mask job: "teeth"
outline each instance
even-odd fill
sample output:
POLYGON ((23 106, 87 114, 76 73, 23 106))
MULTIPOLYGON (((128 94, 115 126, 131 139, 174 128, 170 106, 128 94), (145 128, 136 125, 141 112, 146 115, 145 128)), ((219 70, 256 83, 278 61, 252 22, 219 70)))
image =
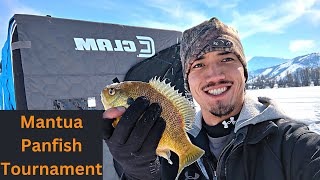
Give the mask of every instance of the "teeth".
POLYGON ((226 91, 227 89, 227 87, 224 87, 222 88, 210 90, 209 89, 208 93, 214 95, 219 95, 226 91))

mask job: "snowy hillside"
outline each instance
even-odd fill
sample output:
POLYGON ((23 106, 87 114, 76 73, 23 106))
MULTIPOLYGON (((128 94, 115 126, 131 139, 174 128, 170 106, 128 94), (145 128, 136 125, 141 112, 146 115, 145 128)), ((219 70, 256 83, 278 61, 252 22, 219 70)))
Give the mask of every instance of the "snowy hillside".
POLYGON ((257 70, 252 73, 254 75, 263 75, 267 77, 265 78, 275 78, 278 80, 284 77, 289 73, 293 73, 300 69, 307 68, 313 68, 320 67, 320 53, 311 53, 313 54, 309 54, 302 56, 300 56, 279 65, 257 70))
POLYGON ((249 60, 247 65, 248 67, 248 71, 251 72, 256 71, 254 70, 262 69, 268 67, 270 67, 281 64, 285 62, 289 61, 289 59, 278 58, 274 57, 266 57, 256 56, 249 60))

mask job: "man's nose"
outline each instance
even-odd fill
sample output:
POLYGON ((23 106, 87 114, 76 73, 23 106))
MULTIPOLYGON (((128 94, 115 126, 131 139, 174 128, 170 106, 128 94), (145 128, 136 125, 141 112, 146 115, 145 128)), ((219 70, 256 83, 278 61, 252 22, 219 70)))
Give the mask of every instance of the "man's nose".
POLYGON ((206 76, 206 80, 209 82, 217 82, 221 80, 224 80, 226 78, 222 68, 215 64, 209 66, 211 67, 207 69, 206 76))

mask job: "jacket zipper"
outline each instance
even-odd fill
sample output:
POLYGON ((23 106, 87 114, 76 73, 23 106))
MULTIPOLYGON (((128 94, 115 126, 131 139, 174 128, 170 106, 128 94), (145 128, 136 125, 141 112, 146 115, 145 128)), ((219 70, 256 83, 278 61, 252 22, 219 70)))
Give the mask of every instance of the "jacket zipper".
POLYGON ((217 175, 215 170, 214 173, 214 180, 217 180, 217 175))
MULTIPOLYGON (((201 159, 203 160, 203 164, 209 179, 215 174, 216 174, 216 172, 209 158, 205 156, 201 159)), ((197 165, 198 167, 201 172, 201 169, 197 163, 197 165)))
POLYGON ((231 146, 235 140, 234 137, 228 144, 225 148, 224 146, 224 148, 219 156, 217 163, 217 166, 216 171, 218 172, 215 172, 215 176, 216 178, 218 173, 219 175, 221 172, 221 170, 219 171, 221 164, 220 166, 221 163, 220 162, 222 158, 223 154, 225 154, 225 153, 231 146))
MULTIPOLYGON (((211 162, 212 161, 207 161, 207 163, 209 166, 211 170, 212 171, 213 171, 213 178, 215 180, 217 180, 216 171, 216 170, 213 166, 211 162)), ((211 172, 211 173, 212 173, 212 172, 211 172)))
MULTIPOLYGON (((222 159, 222 156, 227 149, 229 149, 229 146, 231 146, 235 140, 234 138, 233 138, 222 151, 217 162, 217 168, 215 169, 212 164, 210 160, 206 157, 203 157, 204 163, 207 164, 208 167, 210 171, 209 173, 213 176, 213 180, 218 180, 218 174, 220 174, 216 172, 218 172, 218 168, 220 163, 219 164, 221 157, 222 159)), ((201 172, 201 169, 198 164, 197 165, 201 172)))

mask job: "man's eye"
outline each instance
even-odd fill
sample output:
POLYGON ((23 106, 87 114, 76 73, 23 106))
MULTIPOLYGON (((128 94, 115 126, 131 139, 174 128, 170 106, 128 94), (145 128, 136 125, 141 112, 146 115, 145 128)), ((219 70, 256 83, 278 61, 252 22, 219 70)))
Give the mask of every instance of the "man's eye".
POLYGON ((226 62, 233 61, 235 59, 231 58, 226 58, 221 61, 222 62, 226 62))
POLYGON ((197 68, 202 67, 205 65, 201 63, 197 63, 199 64, 195 64, 193 67, 193 68, 197 68))

